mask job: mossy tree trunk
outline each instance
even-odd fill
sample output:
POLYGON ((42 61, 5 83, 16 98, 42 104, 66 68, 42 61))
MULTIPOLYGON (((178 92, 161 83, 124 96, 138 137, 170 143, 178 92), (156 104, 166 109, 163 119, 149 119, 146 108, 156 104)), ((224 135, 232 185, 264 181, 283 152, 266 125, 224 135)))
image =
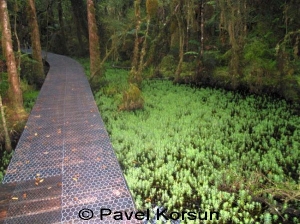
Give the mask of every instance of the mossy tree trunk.
POLYGON ((134 45, 133 56, 132 63, 132 67, 130 72, 129 81, 130 83, 134 83, 140 86, 142 79, 141 74, 138 72, 140 53, 139 49, 140 41, 139 35, 141 23, 140 8, 140 0, 135 0, 134 4, 135 10, 136 28, 135 32, 136 32, 135 40, 134 45))
POLYGON ((182 15, 179 12, 176 16, 178 24, 179 40, 179 59, 175 73, 175 83, 180 81, 180 75, 182 71, 182 67, 184 55, 184 51, 185 33, 183 21, 182 15))
POLYGON ((9 103, 10 103, 13 109, 12 112, 15 119, 22 119, 26 113, 23 106, 23 101, 22 92, 20 86, 20 80, 18 75, 17 66, 13 49, 12 40, 11 30, 8 12, 7 9, 7 4, 6 0, 0 0, 0 11, 2 38, 2 45, 6 61, 8 76, 9 85, 8 92, 9 103))
POLYGON ((146 31, 145 33, 143 42, 141 51, 140 52, 140 56, 138 68, 137 70, 139 78, 140 77, 142 77, 142 73, 145 66, 144 65, 144 58, 146 54, 147 42, 148 33, 149 29, 150 20, 150 16, 148 14, 147 19, 147 26, 146 31))
POLYGON ((229 64, 229 69, 232 79, 232 85, 234 89, 237 84, 238 80, 242 75, 242 57, 245 41, 247 30, 246 26, 247 12, 247 7, 246 0, 241 1, 227 0, 220 0, 219 3, 221 12, 220 15, 220 24, 221 30, 227 30, 229 37, 229 42, 231 46, 231 58, 229 64))
POLYGON ((35 5, 35 1, 33 0, 27 0, 27 15, 30 28, 31 36, 32 51, 32 55, 33 59, 37 62, 34 65, 35 73, 34 71, 35 79, 35 83, 36 83, 40 86, 42 85, 45 77, 44 72, 43 64, 41 47, 40 38, 39 28, 37 20, 35 5))
MULTIPOLYGON (((119 106, 119 110, 131 110, 142 109, 144 106, 144 100, 141 94, 140 88, 142 81, 142 71, 144 67, 144 58, 146 51, 147 42, 146 41, 150 20, 150 16, 149 12, 147 7, 147 28, 144 38, 142 48, 140 51, 140 44, 141 40, 139 36, 140 29, 142 20, 141 19, 140 10, 140 6, 141 0, 135 0, 134 3, 135 10, 136 28, 136 33, 133 54, 132 67, 129 76, 129 86, 127 90, 123 92, 123 97, 122 102, 119 106)), ((154 0, 147 0, 147 6, 148 8, 150 2, 154 0)))
POLYGON ((199 54, 201 60, 203 58, 204 48, 204 7, 205 3, 204 0, 202 0, 201 3, 200 10, 199 8, 200 14, 200 56, 199 54))
POLYGON ((146 3, 147 19, 146 17, 147 24, 146 31, 145 33, 141 51, 140 52, 140 59, 137 72, 138 72, 138 76, 142 77, 142 73, 144 68, 145 68, 146 64, 144 61, 144 58, 146 54, 147 42, 148 35, 149 31, 149 27, 151 19, 151 17, 155 16, 158 6, 158 1, 156 0, 147 0, 146 3))
POLYGON ((17 17, 19 10, 18 2, 16 1, 15 0, 14 7, 14 34, 17 44, 17 53, 16 58, 17 66, 18 76, 20 76, 21 64, 21 45, 18 34, 17 27, 17 17))
POLYGON ((192 28, 196 26, 195 22, 197 22, 195 13, 196 5, 195 1, 191 0, 187 1, 178 0, 173 2, 171 6, 172 10, 173 18, 174 18, 171 24, 171 44, 173 48, 178 46, 178 62, 177 67, 175 73, 175 77, 174 82, 176 83, 180 82, 181 78, 182 68, 184 60, 184 55, 185 51, 189 51, 189 40, 193 34, 192 28))
POLYGON ((88 25, 89 35, 89 45, 90 59, 90 63, 91 79, 95 77, 101 78, 101 71, 100 50, 100 46, 98 32, 95 14, 95 9, 93 0, 87 0, 87 9, 88 21, 89 27, 88 25))

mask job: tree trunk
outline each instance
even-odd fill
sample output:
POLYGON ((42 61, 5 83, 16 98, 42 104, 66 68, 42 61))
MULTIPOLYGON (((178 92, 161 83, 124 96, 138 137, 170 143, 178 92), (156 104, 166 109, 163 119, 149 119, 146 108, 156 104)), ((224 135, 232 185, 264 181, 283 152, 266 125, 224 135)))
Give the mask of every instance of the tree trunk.
POLYGON ((99 76, 97 77, 101 78, 101 72, 100 49, 99 38, 97 29, 97 25, 95 15, 95 9, 93 0, 87 0, 87 9, 88 21, 89 27, 88 25, 89 35, 89 44, 90 60, 90 64, 91 78, 95 77, 93 76, 99 76))
POLYGON ((2 98, 0 94, 0 108, 2 121, 3 125, 5 140, 5 148, 8 153, 10 153, 12 150, 11 142, 7 127, 6 122, 5 116, 4 109, 2 102, 2 98))
MULTIPOLYGON (((127 90, 123 92, 123 99, 121 104, 119 107, 120 110, 129 110, 142 109, 144 104, 144 101, 141 95, 140 87, 142 82, 142 77, 140 72, 140 68, 141 70, 143 66, 143 53, 140 53, 139 44, 140 46, 140 41, 139 34, 141 21, 140 12, 140 5, 141 1, 139 0, 135 0, 134 3, 135 14, 136 24, 136 32, 135 43, 134 45, 132 66, 129 77, 128 82, 129 82, 129 86, 127 90)), ((146 44, 145 41, 144 44, 146 44)))
POLYGON ((142 77, 142 72, 144 68, 145 64, 144 63, 144 58, 146 54, 147 41, 149 29, 150 21, 150 16, 147 16, 147 26, 143 42, 142 48, 140 54, 140 60, 138 68, 138 76, 142 77))
POLYGON ((232 88, 236 88, 238 84, 238 79, 242 78, 242 64, 241 66, 242 58, 242 53, 245 41, 247 29, 246 28, 247 9, 246 0, 240 1, 227 0, 227 1, 223 0, 219 1, 221 10, 220 17, 220 22, 221 30, 227 30, 229 38, 229 42, 231 46, 231 58, 229 64, 229 71, 231 75, 232 79, 232 88))
POLYGON ((32 56, 33 58, 36 62, 34 66, 35 70, 35 83, 37 83, 39 87, 40 86, 42 85, 45 77, 44 72, 42 57, 42 54, 40 40, 40 36, 38 24, 36 14, 35 4, 34 0, 27 0, 27 15, 30 28, 31 36, 32 52, 32 56))
POLYGON ((203 58, 204 46, 204 0, 201 1, 200 12, 200 18, 201 22, 200 27, 200 56, 201 60, 203 58))
POLYGON ((7 4, 6 0, 0 0, 0 12, 2 36, 2 40, 4 55, 6 59, 7 68, 9 85, 8 91, 8 95, 9 101, 13 109, 14 115, 16 119, 22 118, 26 113, 23 107, 23 101, 22 92, 20 88, 20 83, 17 68, 15 57, 13 50, 11 31, 10 23, 7 8, 7 4))
POLYGON ((145 66, 144 60, 145 54, 146 56, 147 41, 151 17, 154 16, 157 10, 158 6, 158 1, 156 0, 147 0, 146 2, 147 20, 147 25, 146 30, 142 47, 140 55, 140 60, 138 70, 138 76, 142 77, 142 72, 145 66))
POLYGON ((16 57, 17 66, 18 76, 20 76, 21 64, 21 46, 18 34, 17 27, 17 21, 18 7, 17 2, 15 2, 14 13, 14 35, 16 39, 17 43, 17 59, 16 57))
POLYGON ((180 14, 178 15, 176 15, 176 16, 178 23, 179 41, 179 60, 176 71, 175 72, 175 78, 174 82, 176 83, 179 82, 180 78, 180 75, 182 71, 182 67, 184 54, 184 47, 185 33, 182 19, 180 14))
POLYGON ((135 0, 134 4, 135 8, 136 27, 136 33, 134 47, 133 54, 132 67, 130 73, 129 82, 137 84, 139 87, 142 81, 142 78, 138 71, 140 54, 139 48, 140 42, 139 34, 141 22, 140 11, 140 0, 135 0))

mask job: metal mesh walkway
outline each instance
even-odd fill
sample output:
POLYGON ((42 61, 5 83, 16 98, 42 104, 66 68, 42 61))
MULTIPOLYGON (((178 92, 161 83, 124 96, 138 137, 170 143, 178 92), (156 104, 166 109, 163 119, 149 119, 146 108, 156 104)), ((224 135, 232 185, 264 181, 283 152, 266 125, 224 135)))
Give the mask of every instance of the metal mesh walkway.
MULTIPOLYGON (((48 53, 47 60, 50 65, 50 70, 26 125, 4 179, 3 184, 7 185, 11 184, 13 189, 9 199, 9 206, 5 214, 6 217, 4 223, 84 223, 138 223, 137 220, 121 221, 116 221, 110 216, 100 221, 100 208, 108 208, 114 211, 134 211, 135 207, 118 162, 96 105, 88 82, 84 74, 83 68, 74 60, 67 57, 48 53), (83 208, 92 209, 94 217, 88 221, 84 221, 79 218, 78 213, 83 208)), ((87 217, 88 213, 83 214, 87 217)))

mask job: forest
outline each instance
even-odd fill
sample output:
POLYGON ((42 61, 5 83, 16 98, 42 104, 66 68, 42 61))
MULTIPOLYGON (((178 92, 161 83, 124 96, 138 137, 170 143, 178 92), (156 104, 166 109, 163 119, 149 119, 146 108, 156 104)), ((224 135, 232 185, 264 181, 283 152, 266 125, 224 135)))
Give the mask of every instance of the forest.
POLYGON ((16 145, 48 71, 47 57, 41 58, 41 51, 56 53, 74 58, 82 64, 89 81, 97 104, 137 208, 141 210, 158 206, 166 207, 171 211, 220 211, 220 220, 212 219, 210 223, 300 223, 300 39, 299 0, 271 0, 267 1, 249 0, 102 0, 0 0, 0 35, 1 39, 0 52, 0 180, 2 180, 16 145), (22 51, 31 48, 32 55, 22 51))

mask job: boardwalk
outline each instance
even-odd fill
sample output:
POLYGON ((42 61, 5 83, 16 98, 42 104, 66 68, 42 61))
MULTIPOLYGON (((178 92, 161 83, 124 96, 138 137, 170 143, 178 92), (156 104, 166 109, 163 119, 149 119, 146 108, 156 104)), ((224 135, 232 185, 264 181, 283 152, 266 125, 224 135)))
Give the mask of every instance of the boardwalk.
MULTIPOLYGON (((26 125, 8 169, 0 190, 0 222, 17 224, 18 223, 28 223, 32 224, 45 223, 137 223, 137 220, 123 221, 115 221, 112 216, 100 219, 100 208, 107 208, 113 211, 131 212, 135 209, 134 204, 111 144, 95 102, 88 82, 84 74, 83 68, 75 61, 67 57, 48 53, 47 60, 50 65, 50 70, 26 125), (78 215, 79 211, 86 208, 92 210, 94 217, 88 221, 81 220, 78 215)), ((86 211, 82 215, 87 219, 90 211, 86 211)))

